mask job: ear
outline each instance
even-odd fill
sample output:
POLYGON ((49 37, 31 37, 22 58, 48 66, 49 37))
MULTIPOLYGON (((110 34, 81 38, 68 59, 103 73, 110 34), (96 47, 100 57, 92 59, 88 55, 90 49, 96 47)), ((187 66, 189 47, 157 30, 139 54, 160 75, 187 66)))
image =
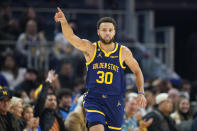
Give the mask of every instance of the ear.
POLYGON ((99 35, 99 29, 97 29, 97 35, 99 35))

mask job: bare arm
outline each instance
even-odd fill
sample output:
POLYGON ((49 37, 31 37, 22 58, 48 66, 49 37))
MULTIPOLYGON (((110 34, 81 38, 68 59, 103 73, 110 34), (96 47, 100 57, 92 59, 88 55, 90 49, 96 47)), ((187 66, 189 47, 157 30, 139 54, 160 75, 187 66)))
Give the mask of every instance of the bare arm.
POLYGON ((129 68, 134 74, 136 78, 136 84, 138 88, 138 92, 144 92, 144 78, 141 70, 138 63, 133 56, 132 53, 127 47, 123 46, 122 51, 122 58, 124 59, 122 59, 129 68))
POLYGON ((134 74, 136 78, 136 84, 138 88, 138 96, 137 101, 139 106, 141 107, 145 107, 146 105, 146 100, 144 95, 143 95, 144 93, 144 78, 141 70, 138 63, 133 56, 132 53, 127 47, 123 46, 122 49, 122 63, 125 62, 125 63, 134 74), (143 93, 143 94, 139 94, 139 92, 142 93, 143 93))
POLYGON ((58 13, 55 14, 55 18, 54 16, 56 22, 60 22, 61 24, 63 34, 66 39, 67 40, 76 48, 82 51, 83 52, 91 54, 94 52, 94 46, 91 42, 87 40, 81 39, 77 36, 74 33, 72 29, 69 25, 64 15, 64 14, 60 8, 56 8, 58 9, 58 13))

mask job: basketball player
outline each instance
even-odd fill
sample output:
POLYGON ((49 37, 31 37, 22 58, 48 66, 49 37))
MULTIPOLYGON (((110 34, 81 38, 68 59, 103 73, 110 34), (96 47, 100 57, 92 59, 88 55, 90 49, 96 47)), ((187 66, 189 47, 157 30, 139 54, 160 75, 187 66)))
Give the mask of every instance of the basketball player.
POLYGON ((114 131, 121 130, 121 126, 123 118, 124 108, 123 96, 125 91, 125 83, 124 68, 125 70, 124 62, 134 74, 136 78, 136 84, 138 88, 138 93, 137 102, 140 107, 146 107, 146 100, 144 94, 144 82, 143 75, 139 66, 137 62, 134 58, 130 50, 126 47, 114 42, 113 41, 116 31, 116 23, 113 18, 108 17, 104 17, 99 20, 97 24, 97 33, 100 39, 98 42, 92 43, 87 40, 81 39, 73 33, 73 31, 69 25, 63 13, 59 7, 58 9, 58 13, 55 14, 55 21, 61 23, 62 31, 66 39, 76 48, 80 50, 84 53, 86 61, 87 71, 86 86, 88 89, 88 93, 84 99, 85 100, 84 105, 86 112, 87 125, 90 131, 114 131))

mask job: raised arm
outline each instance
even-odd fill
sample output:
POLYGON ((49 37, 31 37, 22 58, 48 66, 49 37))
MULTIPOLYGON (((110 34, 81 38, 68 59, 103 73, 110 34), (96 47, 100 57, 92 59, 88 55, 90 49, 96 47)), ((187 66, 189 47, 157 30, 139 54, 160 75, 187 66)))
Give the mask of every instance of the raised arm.
POLYGON ((90 54, 93 54, 94 50, 94 46, 91 42, 87 40, 81 39, 77 36, 74 33, 72 29, 69 25, 64 15, 64 14, 60 8, 56 8, 58 9, 58 12, 56 13, 54 18, 56 22, 60 22, 61 24, 63 34, 66 39, 67 40, 76 48, 82 51, 83 52, 90 54))
POLYGON ((136 83, 138 90, 138 96, 137 101, 139 106, 141 107, 145 107, 146 105, 146 100, 144 96, 144 78, 141 70, 138 63, 133 56, 132 53, 127 47, 123 46, 122 49, 122 63, 125 62, 125 63, 134 74, 136 78, 136 83))

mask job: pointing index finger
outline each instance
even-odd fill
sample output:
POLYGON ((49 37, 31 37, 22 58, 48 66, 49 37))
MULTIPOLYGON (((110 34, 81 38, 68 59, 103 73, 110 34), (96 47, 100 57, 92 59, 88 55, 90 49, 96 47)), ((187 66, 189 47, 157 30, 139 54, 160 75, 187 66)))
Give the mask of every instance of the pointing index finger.
POLYGON ((61 12, 63 11, 58 7, 57 8, 59 12, 61 12))

